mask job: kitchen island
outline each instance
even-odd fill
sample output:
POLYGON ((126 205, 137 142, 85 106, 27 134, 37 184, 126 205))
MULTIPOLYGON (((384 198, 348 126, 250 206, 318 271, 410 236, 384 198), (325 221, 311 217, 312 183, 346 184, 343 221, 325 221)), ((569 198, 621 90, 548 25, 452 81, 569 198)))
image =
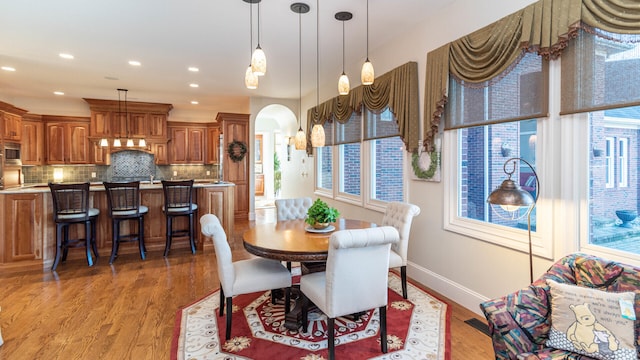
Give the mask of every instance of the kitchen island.
MULTIPOLYGON (((53 219, 53 207, 51 194, 47 184, 31 184, 16 188, 0 191, 0 252, 0 271, 21 270, 38 268, 49 270, 55 257, 56 229, 53 219)), ((195 222, 196 245, 199 250, 213 245, 206 241, 200 231, 199 217, 207 213, 212 213, 219 217, 224 229, 229 236, 233 236, 234 216, 234 202, 235 184, 205 180, 194 183, 194 201, 198 206, 198 217, 195 222)), ((144 222, 145 244, 148 253, 157 251, 158 256, 162 256, 166 238, 165 230, 166 222, 162 209, 164 198, 162 184, 158 181, 151 183, 147 181, 140 184, 141 204, 150 208, 144 222)), ((102 183, 91 183, 90 206, 100 210, 97 225, 96 239, 101 261, 108 261, 111 250, 112 229, 105 189, 102 183)), ((184 255, 190 254, 188 238, 174 239, 170 256, 174 256, 184 247, 184 255)), ((138 253, 137 243, 122 243, 118 254, 138 253)), ((70 238, 84 238, 84 229, 82 224, 70 227, 70 238)), ((67 259, 79 259, 85 257, 85 253, 79 249, 71 249, 67 259)), ((129 226, 137 226, 136 222, 123 222, 120 230, 124 235, 130 231, 129 226)), ((174 228, 187 228, 187 219, 175 219, 174 228)))

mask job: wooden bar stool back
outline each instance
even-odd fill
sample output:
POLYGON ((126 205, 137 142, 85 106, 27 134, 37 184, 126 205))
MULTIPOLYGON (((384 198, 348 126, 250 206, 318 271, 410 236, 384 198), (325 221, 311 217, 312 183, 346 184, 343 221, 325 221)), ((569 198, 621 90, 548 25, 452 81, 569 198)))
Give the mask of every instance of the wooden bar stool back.
POLYGON ((146 255, 146 250, 144 242, 144 215, 148 213, 148 207, 140 204, 139 186, 141 185, 139 181, 131 182, 105 182, 103 183, 106 190, 111 220, 112 218, 112 250, 109 264, 113 263, 118 254, 119 246, 121 242, 126 242, 137 241, 139 246, 140 258, 145 261, 146 255), (137 232, 130 231, 126 235, 121 234, 120 222, 133 220, 137 222, 137 232))
POLYGON ((84 246, 86 249, 86 254, 88 265, 93 266, 92 250, 96 258, 98 258, 98 254, 96 242, 96 220, 99 214, 99 210, 94 208, 89 208, 89 189, 90 185, 87 181, 86 183, 70 183, 66 184, 58 183, 50 183, 48 184, 51 191, 53 203, 53 218, 56 225, 56 255, 51 270, 55 271, 61 259, 66 262, 69 247, 77 247, 84 246), (85 238, 69 239, 69 226, 75 224, 85 224, 85 238))
POLYGON ((192 253, 196 252, 194 235, 195 221, 194 216, 197 216, 197 204, 193 204, 193 180, 185 180, 175 181, 163 180, 162 182, 164 193, 164 202, 163 211, 166 217, 166 243, 164 256, 168 255, 174 237, 183 237, 188 236, 192 253), (173 220, 177 217, 188 217, 188 225, 187 229, 173 229, 173 220))

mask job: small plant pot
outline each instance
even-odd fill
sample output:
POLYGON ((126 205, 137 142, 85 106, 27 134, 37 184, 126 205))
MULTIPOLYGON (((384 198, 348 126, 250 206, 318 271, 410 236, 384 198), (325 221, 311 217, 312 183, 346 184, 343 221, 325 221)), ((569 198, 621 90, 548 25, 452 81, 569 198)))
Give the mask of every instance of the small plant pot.
POLYGON ((327 222, 323 223, 316 222, 312 227, 319 230, 325 229, 331 224, 327 222))

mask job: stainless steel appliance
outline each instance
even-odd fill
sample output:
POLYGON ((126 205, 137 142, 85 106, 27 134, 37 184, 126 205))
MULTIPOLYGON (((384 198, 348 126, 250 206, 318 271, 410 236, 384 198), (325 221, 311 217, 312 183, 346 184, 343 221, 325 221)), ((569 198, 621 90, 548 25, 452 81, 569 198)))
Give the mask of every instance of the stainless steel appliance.
POLYGON ((21 149, 20 144, 16 143, 4 143, 0 148, 0 189, 6 189, 20 186, 22 174, 21 149))
POLYGON ((21 145, 18 143, 5 143, 3 149, 4 147, 4 166, 22 166, 21 157, 21 145))

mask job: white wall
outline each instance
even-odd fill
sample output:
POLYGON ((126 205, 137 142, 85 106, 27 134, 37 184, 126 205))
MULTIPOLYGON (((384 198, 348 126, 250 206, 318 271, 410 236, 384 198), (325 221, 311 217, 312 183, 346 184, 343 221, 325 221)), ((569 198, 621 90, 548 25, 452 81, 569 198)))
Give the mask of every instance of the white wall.
MULTIPOLYGON (((421 213, 413 222, 409 251, 409 276, 476 312, 480 313, 478 305, 481 301, 502 295, 528 285, 528 254, 443 230, 443 183, 415 181, 409 181, 409 201, 421 207, 421 213)), ((425 83, 426 56, 429 51, 487 25, 534 2, 530 0, 460 0, 437 13, 425 14, 425 21, 402 37, 394 40, 382 48, 373 49, 369 57, 374 65, 377 74, 382 74, 409 61, 418 61, 420 88, 420 110, 422 114, 425 83)), ((343 216, 379 222, 382 217, 381 213, 326 199, 340 209, 343 216)), ((539 275, 551 265, 550 260, 535 258, 534 275, 539 275)), ((321 94, 334 94, 337 80, 325 78, 326 82, 322 84, 321 94)), ((303 182, 304 190, 297 195, 313 196, 313 175, 303 182)), ((361 64, 352 63, 346 72, 358 75, 361 64)), ((303 99, 303 109, 315 105, 312 95, 303 99)), ((313 171, 312 165, 308 170, 313 171)))

